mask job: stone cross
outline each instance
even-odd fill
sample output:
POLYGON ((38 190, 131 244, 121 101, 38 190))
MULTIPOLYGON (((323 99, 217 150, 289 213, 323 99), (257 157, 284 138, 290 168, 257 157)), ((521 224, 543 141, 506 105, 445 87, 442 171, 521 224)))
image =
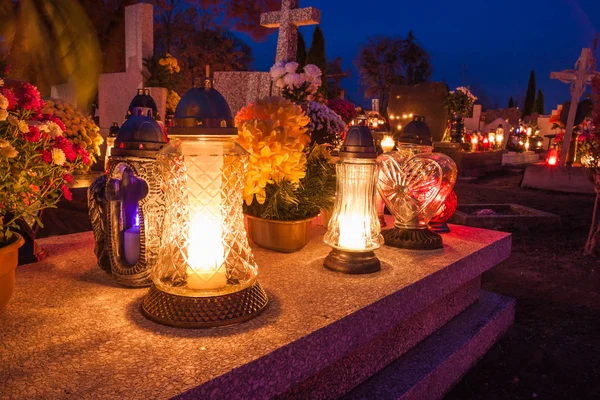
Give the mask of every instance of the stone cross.
POLYGON ((596 73, 595 68, 595 60, 592 52, 590 48, 583 48, 580 56, 575 65, 575 70, 567 70, 560 72, 553 72, 549 75, 551 79, 557 79, 564 83, 570 83, 570 90, 572 98, 568 116, 566 128, 563 140, 559 162, 561 166, 565 166, 569 156, 570 143, 572 138, 575 118, 580 98, 584 93, 587 87, 596 73))
POLYGON ((299 8, 299 0, 282 0, 282 5, 280 11, 265 13, 261 14, 260 23, 263 26, 269 28, 279 28, 279 32, 276 57, 276 62, 282 61, 287 62, 296 60, 297 46, 298 26, 313 25, 320 23, 320 10, 311 7, 305 8, 299 8))

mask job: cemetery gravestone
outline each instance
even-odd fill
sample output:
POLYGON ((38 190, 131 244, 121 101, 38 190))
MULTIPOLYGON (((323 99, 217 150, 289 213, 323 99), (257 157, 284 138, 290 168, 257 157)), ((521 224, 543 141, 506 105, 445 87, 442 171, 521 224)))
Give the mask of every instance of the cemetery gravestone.
POLYGON ((444 101, 448 94, 448 88, 445 83, 431 82, 414 85, 396 85, 392 86, 388 103, 388 115, 397 115, 410 114, 424 116, 427 124, 430 128, 432 136, 434 142, 442 140, 445 129, 448 116, 447 112, 444 106, 444 101))
MULTIPOLYGON (((260 25, 270 28, 279 28, 278 44, 275 61, 296 61, 298 26, 319 24, 320 18, 320 10, 311 7, 305 8, 299 8, 299 0, 282 0, 281 11, 265 13, 261 14, 260 25)), ((267 96, 280 94, 280 90, 272 86, 269 72, 249 71, 223 71, 214 73, 214 88, 220 92, 228 102, 234 116, 243 106, 253 101, 267 96)))
POLYGON ((568 115, 563 143, 559 160, 560 165, 566 165, 571 142, 578 103, 586 88, 591 82, 596 73, 595 68, 595 60, 592 52, 590 48, 583 48, 580 56, 575 65, 575 70, 567 70, 560 72, 552 72, 550 76, 553 79, 557 79, 565 83, 569 83, 572 99, 568 115))

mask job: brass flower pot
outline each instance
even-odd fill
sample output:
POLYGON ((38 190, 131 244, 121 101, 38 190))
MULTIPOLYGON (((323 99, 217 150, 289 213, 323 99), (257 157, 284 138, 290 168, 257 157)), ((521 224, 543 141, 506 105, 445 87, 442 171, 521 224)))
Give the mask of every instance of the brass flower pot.
POLYGON ((21 235, 15 233, 16 239, 15 241, 8 245, 0 248, 0 314, 2 314, 10 299, 14 290, 15 278, 15 270, 18 264, 18 250, 25 242, 21 235))
POLYGON ((288 221, 268 220, 248 215, 246 215, 247 219, 248 231, 249 238, 260 247, 284 253, 289 253, 297 251, 301 249, 310 241, 311 233, 310 228, 314 217, 302 220, 294 221, 288 221))

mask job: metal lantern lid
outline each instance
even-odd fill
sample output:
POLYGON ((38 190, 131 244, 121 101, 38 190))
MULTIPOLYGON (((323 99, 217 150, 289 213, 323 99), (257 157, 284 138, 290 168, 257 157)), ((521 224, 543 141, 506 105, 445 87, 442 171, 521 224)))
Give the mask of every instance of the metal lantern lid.
POLYGON ((372 134, 370 130, 367 126, 362 125, 358 126, 354 126, 347 132, 346 137, 339 153, 340 159, 349 158, 356 158, 373 159, 377 158, 377 148, 372 134))
POLYGON ((117 137, 119 133, 119 126, 117 122, 113 122, 111 127, 109 130, 108 138, 109 137, 117 137))
POLYGON ((422 145, 431 146, 433 142, 430 129, 425 122, 425 117, 421 116, 414 116, 414 120, 405 126, 399 138, 399 142, 419 144, 422 145))
POLYGON ((158 123, 153 118, 144 116, 134 116, 127 119, 124 124, 120 127, 111 155, 118 156, 154 157, 157 151, 161 149, 168 141, 158 123))
POLYGON ((158 109, 156 104, 154 100, 150 94, 150 90, 146 88, 138 89, 137 95, 133 98, 129 105, 126 118, 128 118, 131 116, 146 116, 156 118, 158 117, 158 109))
POLYGON ((230 107, 225 99, 220 92, 213 88, 213 82, 207 67, 206 77, 194 80, 193 87, 184 94, 176 108, 173 121, 173 126, 169 130, 170 135, 178 136, 182 135, 187 136, 208 135, 213 136, 236 136, 238 132, 235 126, 230 107))

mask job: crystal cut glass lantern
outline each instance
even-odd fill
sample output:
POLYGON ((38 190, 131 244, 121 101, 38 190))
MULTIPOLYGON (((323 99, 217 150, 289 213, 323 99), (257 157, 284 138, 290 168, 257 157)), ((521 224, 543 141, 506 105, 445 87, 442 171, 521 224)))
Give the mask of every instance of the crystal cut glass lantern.
POLYGON ((337 180, 336 199, 324 241, 333 249, 324 261, 324 266, 329 269, 341 272, 354 274, 375 272, 380 269, 380 263, 373 251, 383 245, 383 239, 380 233, 381 229, 374 200, 379 169, 376 159, 377 155, 373 137, 367 126, 355 126, 349 130, 340 152, 340 160, 336 166, 337 180))
POLYGON ((406 143, 398 143, 398 151, 383 154, 377 158, 382 168, 379 175, 378 190, 395 219, 394 227, 383 232, 386 245, 394 247, 423 250, 439 249, 443 247, 441 236, 429 230, 428 223, 437 213, 443 203, 452 190, 457 177, 457 166, 451 158, 441 153, 432 153, 432 147, 406 143))
POLYGON ((185 94, 177 107, 173 127, 170 131, 171 144, 159 155, 159 170, 166 195, 166 210, 158 263, 152 271, 153 286, 143 303, 143 311, 151 319, 164 324, 181 327, 202 328, 234 324, 250 319, 266 307, 268 299, 257 279, 257 268, 247 239, 242 212, 244 176, 249 154, 237 143, 237 129, 233 127, 233 119, 228 105, 220 93, 212 88, 212 82, 208 78, 202 87, 197 85, 185 94))

